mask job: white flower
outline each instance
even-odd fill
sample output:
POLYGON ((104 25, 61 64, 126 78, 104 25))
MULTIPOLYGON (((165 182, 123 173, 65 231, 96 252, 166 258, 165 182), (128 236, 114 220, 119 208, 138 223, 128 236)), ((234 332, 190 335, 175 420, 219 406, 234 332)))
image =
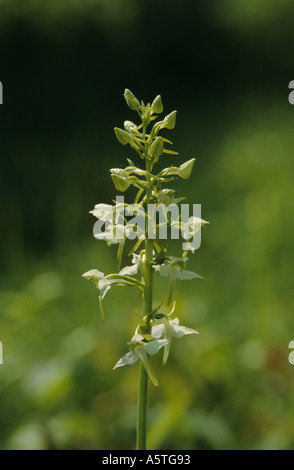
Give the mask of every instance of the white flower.
POLYGON ((127 267, 122 270, 117 274, 110 274, 105 276, 104 273, 96 269, 93 269, 83 274, 82 277, 92 280, 95 284, 97 289, 99 289, 100 293, 99 298, 99 302, 102 318, 104 321, 104 311, 102 302, 106 294, 110 289, 113 285, 122 286, 126 286, 139 287, 142 291, 143 285, 140 281, 136 279, 131 277, 132 274, 136 274, 141 263, 140 255, 133 255, 133 261, 134 265, 127 267))
POLYGON ((126 206, 122 203, 119 203, 114 206, 108 204, 100 203, 95 205, 94 210, 90 211, 91 215, 92 214, 98 219, 105 222, 116 223, 118 223, 121 216, 123 215, 124 211, 124 206, 126 206))
MULTIPOLYGON (((187 242, 182 245, 184 250, 191 250, 193 254, 197 248, 195 248, 194 243, 195 235, 200 230, 202 226, 210 223, 198 217, 192 215, 186 222, 180 221, 173 221, 171 225, 172 229, 180 229, 183 239, 187 242), (192 244, 188 242, 192 237, 193 241, 192 244)), ((197 247, 199 245, 196 243, 197 247)))
POLYGON ((90 211, 95 217, 103 221, 112 222, 113 222, 114 211, 114 207, 111 205, 102 203, 98 203, 100 204, 95 205, 94 210, 90 211))
POLYGON ((119 273, 121 275, 125 275, 132 276, 138 273, 139 268, 141 265, 141 256, 134 253, 132 256, 133 256, 132 263, 134 264, 131 266, 127 266, 122 269, 119 273))
POLYGON ((124 243, 126 236, 125 230, 125 226, 121 224, 118 224, 114 225, 110 223, 105 231, 100 233, 95 233, 94 236, 96 239, 103 240, 110 244, 124 243))
POLYGON ((180 222, 181 228, 181 232, 184 239, 187 240, 191 238, 192 236, 194 237, 196 233, 200 230, 201 226, 210 223, 200 218, 195 216, 191 216, 186 223, 180 222))
MULTIPOLYGON (((168 340, 168 342, 165 346, 164 349, 163 364, 165 364, 168 358, 170 347, 170 343, 173 338, 180 338, 185 335, 194 334, 199 334, 196 330, 183 326, 179 325, 179 320, 177 317, 172 320, 166 317, 161 319, 161 323, 157 324, 152 327, 151 336, 156 339, 161 338, 164 334, 164 338, 168 340)), ((175 301, 173 307, 169 315, 170 316, 172 314, 175 308, 175 301)))
POLYGON ((87 278, 85 279, 91 280, 95 283, 96 287, 100 290, 99 301, 102 318, 103 320, 104 318, 104 312, 102 302, 106 294, 110 289, 112 284, 116 282, 114 278, 109 280, 105 278, 104 273, 101 272, 96 269, 93 269, 89 271, 83 274, 82 277, 87 278))
POLYGON ((185 280, 190 280, 193 278, 202 278, 202 276, 198 275, 198 274, 191 271, 185 270, 181 270, 179 266, 177 264, 167 263, 168 264, 157 265, 153 265, 154 269, 160 273, 160 275, 166 277, 173 276, 178 279, 185 280))
POLYGON ((188 259, 187 257, 183 258, 178 258, 170 256, 166 264, 154 265, 153 268, 160 273, 160 275, 165 277, 169 277, 169 290, 167 302, 167 306, 171 303, 175 282, 176 279, 186 280, 190 280, 194 278, 198 278, 203 279, 200 275, 191 271, 184 270, 184 268, 188 259))
POLYGON ((130 351, 121 358, 119 360, 116 364, 113 369, 123 366, 128 365, 132 365, 136 363, 140 358, 150 378, 155 386, 159 385, 155 376, 148 358, 148 354, 153 355, 157 353, 164 345, 165 347, 170 340, 164 339, 159 339, 152 341, 148 342, 144 341, 144 337, 136 333, 129 344, 130 351))

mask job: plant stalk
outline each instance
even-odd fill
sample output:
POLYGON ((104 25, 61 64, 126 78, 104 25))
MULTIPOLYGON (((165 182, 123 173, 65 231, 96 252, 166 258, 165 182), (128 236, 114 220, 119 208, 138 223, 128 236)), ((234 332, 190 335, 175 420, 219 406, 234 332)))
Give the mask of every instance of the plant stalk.
MULTIPOLYGON (((137 450, 146 450, 147 405, 148 385, 148 374, 141 360, 140 362, 137 409, 137 450)), ((153 272, 152 268, 153 254, 153 240, 148 238, 148 217, 146 217, 145 236, 145 264, 144 275, 145 279, 144 294, 144 303, 143 308, 144 316, 148 318, 145 325, 151 334, 150 320, 148 315, 152 310, 153 284, 153 272)), ((148 145, 146 141, 145 150, 146 172, 147 170, 146 180, 149 181, 150 177, 150 163, 147 156, 148 152, 148 145)), ((153 192, 150 186, 146 191, 146 203, 147 215, 148 213, 148 205, 153 192)))

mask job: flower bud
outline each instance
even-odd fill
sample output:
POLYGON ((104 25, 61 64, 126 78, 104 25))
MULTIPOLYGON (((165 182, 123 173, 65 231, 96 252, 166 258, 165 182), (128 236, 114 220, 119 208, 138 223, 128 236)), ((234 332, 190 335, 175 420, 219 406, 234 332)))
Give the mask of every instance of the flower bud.
POLYGON ((142 123, 144 127, 146 127, 150 124, 151 110, 149 102, 145 109, 144 113, 142 117, 142 123))
POLYGON ((158 190, 157 196, 157 200, 158 204, 162 204, 166 206, 170 206, 169 205, 174 203, 174 190, 168 189, 167 188, 159 191, 158 190))
POLYGON ((168 115, 164 118, 164 127, 168 129, 173 129, 175 127, 176 121, 176 117, 177 111, 174 111, 168 115))
POLYGON ((124 93, 124 97, 126 101, 128 106, 133 110, 137 110, 140 108, 140 104, 138 100, 129 89, 125 89, 124 93))
POLYGON ((114 128, 115 133, 118 140, 122 145, 127 145, 125 144, 131 143, 132 139, 128 132, 125 131, 119 128, 114 128))
POLYGON ((162 137, 157 137, 159 138, 156 138, 150 147, 149 152, 150 156, 153 157, 154 157, 155 161, 158 161, 159 157, 163 152, 164 148, 164 143, 162 137))
POLYGON ((138 132, 136 128, 137 127, 133 122, 129 121, 125 121, 124 124, 124 126, 125 130, 129 132, 130 133, 137 133, 138 135, 138 132))
POLYGON ((188 179, 190 176, 194 165, 195 159, 195 158, 192 159, 186 162, 181 165, 180 166, 178 170, 178 174, 181 178, 186 179, 188 179))
POLYGON ((127 190, 131 183, 126 177, 120 176, 117 174, 111 174, 111 177, 115 186, 117 190, 123 192, 127 190))
POLYGON ((154 100, 151 106, 151 110, 155 113, 158 114, 162 112, 163 111, 163 107, 160 94, 154 100))

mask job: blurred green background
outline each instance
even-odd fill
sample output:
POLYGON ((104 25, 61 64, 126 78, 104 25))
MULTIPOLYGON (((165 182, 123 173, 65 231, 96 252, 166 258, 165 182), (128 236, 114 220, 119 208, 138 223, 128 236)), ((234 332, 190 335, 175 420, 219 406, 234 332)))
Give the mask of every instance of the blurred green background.
MULTIPOLYGON (((293 449, 294 367, 288 362, 289 342, 294 338, 293 265, 294 231, 293 210, 294 140, 293 136, 294 108, 288 101, 288 84, 294 77, 293 37, 294 5, 292 0, 231 0, 199 2, 184 0, 47 0, 0 0, 0 77, 4 91, 4 104, 0 106, 1 206, 0 339, 3 345, 3 363, 0 367, 0 449, 130 449, 134 448, 138 366, 112 370, 113 365, 127 350, 126 344, 136 325, 135 308, 141 305, 136 291, 120 288, 112 289, 105 299, 105 324, 100 319, 96 288, 80 276, 93 267, 107 273, 115 270, 115 247, 110 248, 92 237, 93 218, 88 212, 98 202, 110 203, 116 194, 108 169, 126 166, 126 157, 137 158, 116 141, 112 128, 136 117, 124 103, 123 92, 126 87, 146 102, 161 94, 166 114, 178 109, 177 127, 170 135, 180 156, 168 163, 197 158, 191 180, 174 182, 179 196, 186 195, 189 202, 202 204, 202 216, 211 223, 202 233, 202 244, 187 266, 203 276, 205 280, 179 281, 176 288, 177 313, 182 323, 201 332, 173 344, 168 364, 162 369, 160 356, 153 360, 160 387, 150 385, 148 447, 154 449, 293 449)), ((156 278, 155 304, 160 302, 167 280, 156 278)))

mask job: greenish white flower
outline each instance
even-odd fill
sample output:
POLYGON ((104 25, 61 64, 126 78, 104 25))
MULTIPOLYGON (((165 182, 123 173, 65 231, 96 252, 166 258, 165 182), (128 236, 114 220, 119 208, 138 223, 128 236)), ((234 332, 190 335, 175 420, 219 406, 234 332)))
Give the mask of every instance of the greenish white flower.
POLYGON ((119 360, 114 367, 114 369, 127 365, 132 365, 136 363, 140 358, 150 378, 155 386, 159 385, 155 376, 149 360, 147 355, 153 355, 157 353, 162 347, 166 346, 169 340, 165 339, 158 339, 153 341, 147 342, 144 339, 144 337, 136 333, 129 344, 130 351, 122 357, 119 360))
POLYGON ((126 226, 125 226, 121 224, 114 224, 110 223, 107 227, 105 231, 100 233, 95 233, 94 236, 96 239, 105 241, 109 244, 113 244, 124 243, 126 236, 126 226))
MULTIPOLYGON (((169 341, 164 347, 163 364, 165 364, 168 358, 172 338, 180 338, 186 335, 195 334, 199 334, 196 330, 180 325, 179 324, 179 320, 177 317, 171 320, 166 316, 161 319, 161 323, 157 324, 152 327, 151 335, 154 339, 158 339, 162 337, 162 336, 169 341)), ((175 301, 172 309, 168 316, 170 316, 174 312, 175 306, 175 301)))
MULTIPOLYGON (((209 223, 209 222, 206 221, 200 218, 195 216, 190 216, 187 222, 179 221, 173 221, 170 227, 174 228, 181 229, 181 233, 184 240, 190 240, 190 239, 195 237, 196 233, 200 230, 202 226, 209 223)), ((188 250, 189 248, 193 254, 195 250, 195 248, 193 247, 193 243, 184 243, 184 249, 188 250)))
POLYGON ((94 209, 89 213, 91 213, 98 219, 105 222, 112 222, 110 223, 118 222, 120 216, 124 211, 124 205, 122 204, 118 204, 114 206, 108 204, 100 203, 95 205, 94 209))
POLYGON ((188 259, 187 257, 183 258, 178 258, 170 256, 166 263, 159 265, 154 265, 153 268, 160 273, 161 276, 168 277, 172 274, 178 279, 185 280, 189 280, 193 278, 201 278, 203 277, 194 272, 186 270, 184 268, 188 259))
POLYGON ((108 204, 101 203, 96 205, 95 204, 94 210, 90 211, 94 216, 103 221, 107 221, 111 222, 113 219, 113 206, 108 204))
POLYGON ((100 291, 99 298, 99 302, 101 314, 104 320, 104 311, 102 302, 106 294, 110 289, 112 285, 123 286, 133 286, 139 287, 141 290, 143 286, 140 281, 130 276, 136 274, 141 266, 141 260, 139 255, 133 254, 133 266, 129 266, 124 268, 117 274, 110 274, 105 276, 104 273, 96 269, 93 269, 83 274, 82 277, 93 281, 96 287, 100 291))
POLYGON ((137 274, 141 265, 142 264, 140 255, 133 253, 132 257, 132 261, 133 265, 124 267, 119 273, 121 275, 133 276, 133 275, 137 274))
POLYGON ((203 279, 200 275, 194 272, 190 271, 184 269, 188 260, 188 257, 183 258, 179 258, 170 256, 168 260, 164 263, 159 265, 154 265, 153 268, 162 276, 169 278, 169 285, 167 301, 168 306, 171 302, 172 298, 176 279, 185 280, 190 280, 194 278, 198 278, 203 279))
POLYGON ((185 240, 188 240, 198 232, 202 226, 209 223, 209 222, 206 221, 200 218, 195 216, 190 216, 187 222, 179 221, 173 221, 171 225, 171 226, 176 228, 180 228, 181 230, 182 235, 185 240))
POLYGON ((106 294, 110 289, 112 284, 116 282, 115 280, 109 280, 105 278, 104 273, 96 269, 93 269, 83 274, 82 277, 83 277, 94 282, 96 286, 96 288, 100 290, 99 300, 101 315, 102 315, 102 319, 104 319, 104 313, 102 301, 104 298, 106 294))

